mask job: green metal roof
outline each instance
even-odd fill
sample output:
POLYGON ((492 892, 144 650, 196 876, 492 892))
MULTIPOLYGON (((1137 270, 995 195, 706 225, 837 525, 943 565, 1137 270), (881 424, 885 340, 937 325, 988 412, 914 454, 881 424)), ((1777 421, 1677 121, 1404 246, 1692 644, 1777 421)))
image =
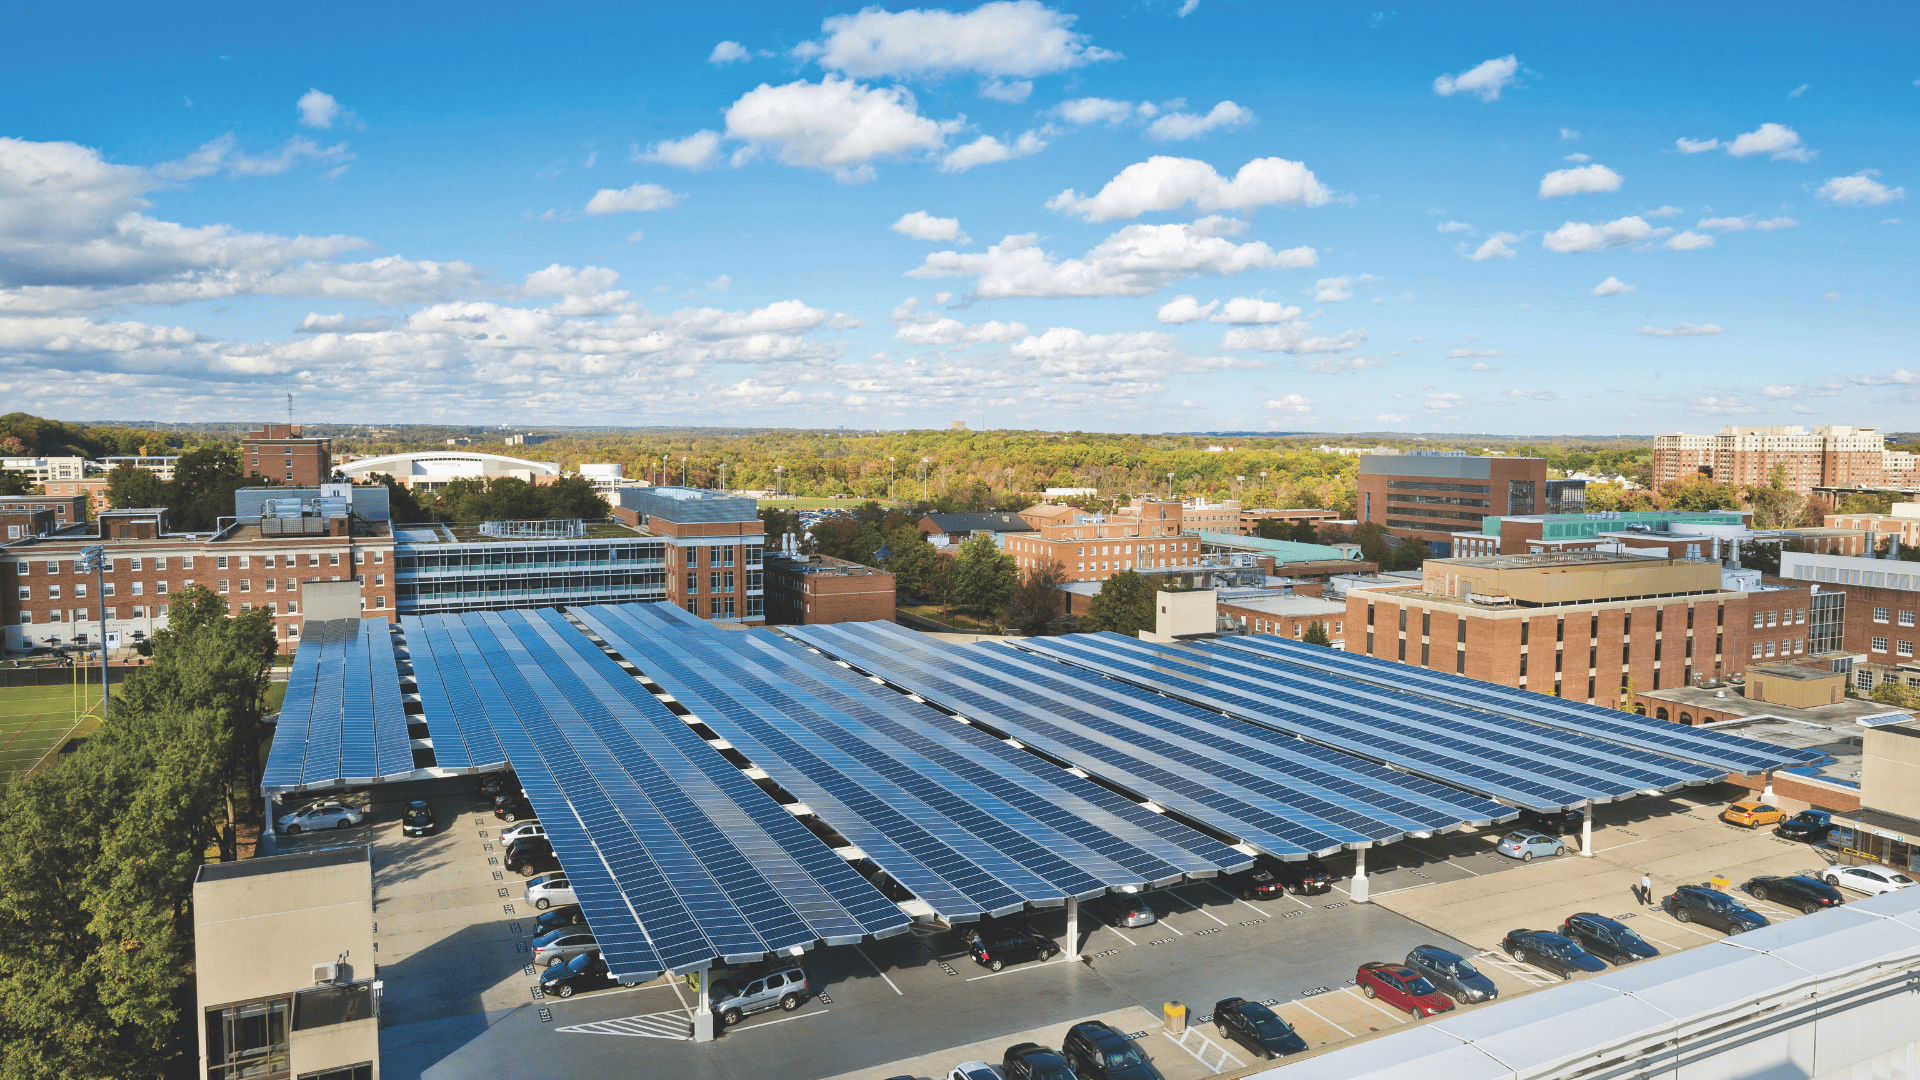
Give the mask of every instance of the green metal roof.
POLYGON ((1218 532, 1202 531, 1188 534, 1197 536, 1202 543, 1234 548, 1243 551, 1272 555, 1277 563, 1290 563, 1358 559, 1357 551, 1353 554, 1331 546, 1276 540, 1218 532))
MULTIPOLYGON (((1628 526, 1637 524, 1657 527, 1664 523, 1724 525, 1741 520, 1738 515, 1701 512, 1641 511, 1599 514, 1539 515, 1542 525, 1542 540, 1578 540, 1595 539, 1603 532, 1625 531, 1628 526)), ((1482 535, 1499 536, 1501 517, 1490 516, 1482 520, 1482 535)))

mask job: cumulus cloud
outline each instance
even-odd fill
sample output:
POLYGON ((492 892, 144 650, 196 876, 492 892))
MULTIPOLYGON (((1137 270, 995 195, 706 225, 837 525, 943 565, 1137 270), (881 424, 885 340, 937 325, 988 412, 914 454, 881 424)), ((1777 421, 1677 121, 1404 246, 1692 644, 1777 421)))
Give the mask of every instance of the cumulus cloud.
POLYGON ((1156 156, 1129 166, 1090 198, 1070 188, 1049 200, 1046 208, 1079 216, 1093 222, 1136 217, 1149 211, 1174 210, 1189 205, 1201 213, 1248 210, 1270 205, 1319 206, 1331 200, 1332 194, 1303 163, 1274 157, 1254 159, 1243 166, 1231 180, 1221 176, 1210 164, 1191 158, 1156 156))
POLYGON ((1390 359, 1359 356, 1349 357, 1329 357, 1307 363, 1308 370, 1322 374, 1348 374, 1389 367, 1391 363, 1390 359))
POLYGON ((170 180, 190 180, 221 173, 230 178, 278 175, 305 163, 339 166, 355 159, 344 142, 328 147, 297 135, 267 154, 251 155, 241 150, 235 135, 227 133, 203 145, 185 158, 155 166, 152 173, 170 180))
POLYGON ((1797 227, 1798 221, 1785 215, 1753 223, 1752 227, 1758 230, 1771 232, 1783 229, 1797 227))
POLYGON ((1676 140, 1676 147, 1681 153, 1691 155, 1710 151, 1720 148, 1723 144, 1716 138, 1704 140, 1692 140, 1685 137, 1681 137, 1676 140))
MULTIPOLYGON (((1301 314, 1300 307, 1254 298, 1239 297, 1228 300, 1221 308, 1219 314, 1209 314, 1209 322, 1245 325, 1268 324, 1287 322, 1297 319, 1301 314)), ((1304 324, 1299 328, 1307 329, 1304 324)))
POLYGON ((1719 217, 1702 219, 1693 228, 1697 230, 1707 230, 1724 232, 1743 231, 1749 228, 1752 224, 1749 218, 1743 217, 1719 217))
POLYGON ((1471 234, 1475 232, 1474 227, 1467 223, 1451 220, 1437 226, 1436 231, 1440 233, 1464 233, 1471 234))
POLYGON ((1815 153, 1803 146, 1799 134, 1792 129, 1776 123, 1762 123, 1755 131, 1738 135, 1726 148, 1728 154, 1738 157, 1766 154, 1773 160, 1792 160, 1807 163, 1815 153))
POLYGON ((1476 248, 1471 249, 1464 243, 1458 245, 1458 251, 1462 257, 1471 261, 1486 261, 1492 259, 1513 259, 1517 253, 1510 245, 1520 238, 1515 234, 1499 231, 1476 248))
POLYGON ((1564 155, 1563 160, 1579 163, 1583 163, 1591 161, 1591 156, 1584 153, 1576 152, 1564 155))
POLYGON ((1083 126, 1101 123, 1113 126, 1138 117, 1152 117, 1158 110, 1145 102, 1139 105, 1129 102, 1093 97, 1065 101, 1054 109, 1054 114, 1069 122, 1083 126))
POLYGON ((917 240, 953 242, 964 245, 970 243, 970 239, 961 229, 957 218, 941 218, 933 216, 924 211, 915 211, 903 215, 890 226, 893 231, 917 240))
POLYGON ((1901 368, 1896 368, 1892 372, 1861 375, 1851 377, 1848 381, 1860 385, 1876 386, 1885 385, 1907 385, 1920 383, 1920 376, 1901 368))
POLYGON ((1188 275, 1230 276, 1254 269, 1299 269, 1317 264, 1317 254, 1311 246, 1276 251, 1263 242, 1237 244, 1224 238, 1246 228, 1242 222, 1209 216, 1189 224, 1130 225, 1113 234, 1081 258, 1057 261, 1037 245, 1037 234, 1010 235, 979 255, 952 251, 930 253, 908 276, 922 278, 977 277, 973 295, 980 298, 1144 296, 1188 275))
POLYGON ((980 83, 978 90, 979 96, 1012 104, 1024 103, 1031 95, 1033 84, 1031 80, 1013 80, 995 79, 980 83))
POLYGON ((1385 280, 1379 276, 1368 274, 1353 276, 1347 276, 1319 279, 1316 284, 1316 293, 1313 299, 1319 303, 1343 302, 1352 298, 1351 286, 1356 283, 1364 283, 1385 280))
POLYGON ((1219 301, 1215 300, 1201 306, 1193 295, 1181 295, 1161 306, 1156 314, 1159 322, 1166 324, 1181 324, 1200 320, 1211 315, 1219 305, 1219 301))
POLYGON ((823 21, 825 40, 806 43, 793 51, 799 58, 816 60, 821 67, 859 77, 937 77, 961 73, 1023 78, 1060 72, 1090 64, 1120 58, 1119 54, 1092 45, 1088 36, 1070 30, 1077 17, 1052 10, 1034 0, 997 0, 960 14, 937 9, 890 12, 872 6, 852 15, 831 16, 823 21))
POLYGON ((677 204, 679 196, 664 187, 649 183, 637 183, 625 189, 602 188, 590 199, 585 208, 586 214, 599 216, 617 213, 651 211, 671 208, 677 204))
POLYGON ((1510 355, 1502 351, 1467 347, 1454 347, 1446 355, 1446 359, 1502 358, 1510 355))
POLYGON ((1279 398, 1269 399, 1264 406, 1266 410, 1296 415, 1308 413, 1318 404, 1315 400, 1296 393, 1290 393, 1279 398))
POLYGON ((1716 396, 1705 396, 1696 400, 1690 410, 1699 415, 1733 415, 1748 414, 1756 411, 1754 407, 1735 399, 1716 396))
POLYGON ((1545 175, 1540 183, 1538 199, 1586 193, 1604 193, 1618 190, 1622 183, 1622 176, 1604 165, 1593 164, 1580 167, 1553 171, 1545 175))
POLYGON ((1582 253, 1621 246, 1645 239, 1654 234, 1654 229, 1638 216, 1630 216, 1599 224, 1593 224, 1568 221, 1559 228, 1543 236, 1543 248, 1560 253, 1582 253))
POLYGON ((1322 335, 1310 336, 1311 324, 1296 321, 1291 323, 1229 328, 1223 334, 1219 348, 1224 351, 1247 350, 1304 355, 1340 353, 1357 349, 1366 343, 1368 336, 1365 330, 1351 329, 1332 336, 1322 335))
POLYGON ((992 321, 969 325, 952 318, 918 311, 919 298, 909 297, 893 311, 892 320, 896 325, 895 340, 918 346, 931 346, 967 343, 1002 343, 1029 336, 1029 329, 1024 323, 992 321))
POLYGON ((1617 277, 1610 276, 1590 290, 1591 294, 1597 297, 1603 297, 1621 295, 1635 291, 1637 287, 1620 281, 1617 277))
POLYGON ((1149 138, 1166 141, 1182 141, 1195 138, 1213 131, 1236 128, 1253 122, 1255 118, 1253 111, 1228 100, 1222 100, 1204 115, 1177 111, 1166 113, 1147 125, 1146 134, 1149 138))
POLYGON ((352 318, 340 313, 326 315, 309 312, 295 329, 299 333, 370 333, 388 330, 394 321, 391 317, 381 316, 352 318))
POLYGON ((943 149, 948 135, 959 129, 960 121, 937 121, 920 115, 913 95, 903 87, 872 88, 830 75, 817 84, 801 80, 778 87, 763 84, 738 99, 726 112, 727 136, 748 143, 736 161, 770 149, 785 164, 828 171, 843 182, 863 182, 873 177, 872 160, 943 149))
POLYGON ((1664 205, 1654 210, 1645 212, 1644 217, 1660 219, 1677 216, 1683 212, 1680 208, 1668 205, 1664 205))
POLYGON ((994 163, 1032 155, 1044 149, 1048 144, 1036 130, 1029 130, 1010 142, 1004 142, 996 137, 985 135, 946 154, 941 163, 941 170, 945 172, 962 172, 979 165, 994 163))
POLYGON ((1894 201, 1904 200, 1905 194, 1904 187, 1889 188, 1872 177, 1879 175, 1878 170, 1866 170, 1851 176, 1834 177, 1819 188, 1816 195, 1838 205, 1863 207, 1881 205, 1894 201))
POLYGON ((1489 59, 1458 75, 1442 74, 1433 81, 1434 92, 1439 95, 1472 94, 1484 102, 1498 101, 1502 89, 1514 85, 1520 65, 1514 54, 1501 58, 1489 59))
POLYGON ((333 96, 313 88, 301 96, 296 103, 302 125, 323 130, 332 128, 337 121, 351 120, 353 114, 347 113, 333 96))
POLYGON ((1450 392, 1434 392, 1430 391, 1426 395, 1423 402, 1424 408, 1431 412, 1446 412, 1467 408, 1470 404, 1467 398, 1459 394, 1450 392))
POLYGON ((738 61, 744 62, 751 59, 751 53, 738 42, 723 40, 714 46, 707 60, 709 64, 722 65, 738 61))
POLYGON ((719 155, 721 140, 719 133, 709 130, 702 130, 678 140, 666 140, 650 144, 645 151, 636 151, 634 160, 670 165, 695 171, 707 168, 716 162, 719 155))
POLYGON ((1712 236, 1688 230, 1668 238, 1663 246, 1670 250, 1679 251, 1691 251, 1713 246, 1715 242, 1712 236))
POLYGON ((1665 328, 1649 325, 1645 325, 1635 330, 1635 334, 1646 336, 1665 337, 1675 337, 1713 335, 1725 332, 1724 328, 1712 323, 1697 325, 1685 322, 1681 322, 1670 328, 1665 328))

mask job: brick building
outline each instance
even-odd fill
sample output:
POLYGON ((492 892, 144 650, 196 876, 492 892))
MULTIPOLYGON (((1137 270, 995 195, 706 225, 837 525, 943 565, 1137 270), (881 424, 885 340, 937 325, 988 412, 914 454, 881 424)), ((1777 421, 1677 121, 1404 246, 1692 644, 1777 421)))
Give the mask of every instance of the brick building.
POLYGON ((1617 705, 1625 688, 1656 689, 1724 678, 1743 671, 1749 662, 1810 655, 1810 587, 1768 583, 1749 593, 1723 587, 1720 566, 1710 562, 1598 553, 1543 553, 1530 555, 1428 560, 1418 587, 1357 590, 1347 594, 1347 649, 1351 651, 1597 704, 1617 705))
POLYGON ((1062 568, 1066 581, 1101 581, 1121 571, 1199 566, 1202 547, 1198 537, 1182 535, 1186 506, 1180 502, 1156 499, 1138 499, 1108 515, 1075 512, 1069 517, 1007 535, 1004 550, 1015 558, 1021 573, 1052 563, 1062 568))
POLYGON ((1036 528, 1023 515, 1009 512, 982 512, 984 513, 925 514, 917 525, 921 537, 940 548, 956 547, 977 534, 987 534, 995 537, 997 546, 1004 546, 1004 538, 1011 534, 1033 532, 1036 528))
POLYGON ((20 495, 16 496, 0 496, 0 538, 11 541, 54 531, 85 520, 86 495, 20 495))
POLYGON ((1266 634, 1302 640, 1313 622, 1321 623, 1334 648, 1345 648, 1347 609, 1346 604, 1314 596, 1276 590, 1235 590, 1220 591, 1216 595, 1216 606, 1219 614, 1232 620, 1250 634, 1266 634))
POLYGON ((1251 535, 1261 521, 1272 520, 1288 525, 1313 524, 1337 520, 1339 516, 1337 512, 1332 510, 1300 508, 1277 509, 1273 508, 1246 509, 1242 508, 1239 514, 1239 523, 1236 531, 1241 535, 1251 535))
MULTIPOLYGON (((1844 620, 1840 648, 1864 658, 1864 665, 1855 666, 1856 679, 1871 680, 1877 671, 1885 682, 1901 678, 1894 669, 1916 663, 1915 649, 1920 646, 1920 563, 1880 559, 1784 552, 1781 557, 1781 579, 1807 584, 1825 594, 1844 595, 1844 620)), ((1869 689, 1872 682, 1855 682, 1858 689, 1869 689)))
POLYGON ((766 616, 769 623, 796 625, 874 621, 895 621, 895 581, 893 575, 883 570, 819 554, 792 557, 776 552, 766 558, 766 616))
POLYGON ((1888 541, 1897 541, 1901 546, 1920 549, 1920 502, 1893 502, 1889 514, 1851 514, 1837 513, 1825 515, 1824 520, 1827 527, 1870 531, 1874 537, 1876 550, 1888 541))
POLYGON ((43 485, 56 480, 77 480, 85 478, 88 472, 88 462, 84 457, 67 456, 63 457, 14 457, 0 458, 0 470, 21 475, 31 485, 43 485))
POLYGON ((1886 451, 1885 437, 1872 428, 1778 426, 1764 427, 1726 426, 1716 435, 1667 434, 1654 439, 1652 478, 1655 491, 1668 484, 1703 477, 1718 483, 1746 486, 1768 484, 1776 467, 1783 470, 1787 488, 1806 495, 1821 486, 1876 486, 1913 473, 1913 454, 1886 451))
POLYGON ((268 478, 288 486, 314 487, 331 478, 333 472, 330 438, 303 438, 301 427, 276 424, 263 424, 259 429, 248 432, 241 442, 240 470, 244 476, 268 478))
POLYGON ((1478 530, 1486 517, 1535 514, 1543 510, 1546 491, 1546 464, 1543 459, 1469 455, 1451 452, 1364 456, 1360 460, 1357 519, 1361 522, 1380 524, 1394 537, 1425 542, 1436 557, 1452 556, 1455 532, 1478 530))
POLYGON ((613 516, 663 542, 666 599, 703 618, 758 623, 764 622, 764 565, 765 533, 755 500, 703 489, 679 487, 620 488, 613 516))

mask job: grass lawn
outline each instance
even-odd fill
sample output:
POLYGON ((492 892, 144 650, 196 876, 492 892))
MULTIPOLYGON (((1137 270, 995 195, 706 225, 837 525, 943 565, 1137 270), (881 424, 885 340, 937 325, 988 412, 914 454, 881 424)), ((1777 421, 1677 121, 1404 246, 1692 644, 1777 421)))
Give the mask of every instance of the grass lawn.
MULTIPOLYGON (((0 687, 0 784, 6 783, 17 773, 23 773, 59 744, 75 724, 78 696, 71 686, 0 687)), ((82 688, 88 695, 92 711, 75 735, 80 737, 97 726, 102 690, 96 685, 82 688)))
POLYGON ((1004 629, 996 624, 979 622, 956 614, 947 612, 935 605, 921 605, 919 606, 901 606, 900 610, 949 626, 958 631, 997 635, 1003 633, 1004 629))

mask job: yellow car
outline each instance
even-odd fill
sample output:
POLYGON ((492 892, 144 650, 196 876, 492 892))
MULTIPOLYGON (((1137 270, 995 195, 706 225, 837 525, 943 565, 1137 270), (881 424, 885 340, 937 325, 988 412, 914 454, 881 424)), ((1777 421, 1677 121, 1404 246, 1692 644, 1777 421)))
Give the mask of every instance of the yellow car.
POLYGON ((1774 806, 1754 800, 1747 800, 1732 804, 1721 815, 1722 820, 1732 824, 1741 825, 1754 829, 1764 825, 1773 825, 1779 823, 1785 816, 1784 812, 1774 806))

